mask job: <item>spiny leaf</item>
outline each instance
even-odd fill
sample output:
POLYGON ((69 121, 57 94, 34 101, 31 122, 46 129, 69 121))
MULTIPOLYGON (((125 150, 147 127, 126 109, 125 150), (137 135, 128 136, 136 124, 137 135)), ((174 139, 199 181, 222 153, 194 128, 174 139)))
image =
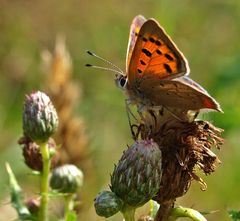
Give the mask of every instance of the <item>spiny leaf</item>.
POLYGON ((12 205, 16 210, 18 214, 19 219, 22 220, 34 220, 24 202, 24 199, 22 194, 22 190, 20 186, 19 186, 15 176, 9 164, 7 162, 6 164, 6 168, 9 178, 9 184, 11 195, 11 201, 12 205))

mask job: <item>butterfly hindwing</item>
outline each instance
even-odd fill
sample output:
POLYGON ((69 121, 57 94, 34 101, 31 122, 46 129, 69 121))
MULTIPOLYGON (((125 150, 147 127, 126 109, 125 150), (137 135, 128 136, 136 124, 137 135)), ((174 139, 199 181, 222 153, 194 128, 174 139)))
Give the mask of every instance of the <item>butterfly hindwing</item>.
POLYGON ((202 108, 211 109, 218 110, 216 111, 223 112, 218 102, 210 95, 209 94, 205 89, 196 82, 194 81, 190 78, 186 76, 184 76, 179 78, 174 79, 174 82, 178 81, 179 82, 182 84, 186 85, 188 87, 193 91, 192 93, 196 96, 201 97, 202 108))
POLYGON ((155 78, 160 79, 170 79, 185 75, 187 75, 189 71, 188 63, 184 56, 175 45, 170 38, 166 33, 155 20, 149 18, 142 26, 139 31, 129 64, 128 76, 129 84, 131 84, 136 79, 142 78, 144 76, 150 74, 155 78))
POLYGON ((152 106, 157 106, 161 105, 169 107, 181 107, 182 110, 192 110, 207 109, 211 109, 216 110, 221 112, 221 109, 217 101, 213 98, 200 86, 195 82, 187 77, 181 77, 176 79, 168 80, 161 80, 157 79, 154 81, 150 78, 143 78, 145 79, 139 83, 139 89, 144 92, 145 99, 150 100, 152 106))

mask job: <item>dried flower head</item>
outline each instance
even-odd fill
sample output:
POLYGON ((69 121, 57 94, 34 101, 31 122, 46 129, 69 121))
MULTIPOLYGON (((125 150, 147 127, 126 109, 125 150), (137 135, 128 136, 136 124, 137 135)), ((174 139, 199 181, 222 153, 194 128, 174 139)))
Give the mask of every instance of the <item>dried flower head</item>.
POLYGON ((58 117, 55 109, 51 101, 45 93, 38 91, 30 94, 31 95, 26 95, 25 104, 24 102, 23 119, 23 126, 24 134, 32 139, 33 141, 38 142, 46 142, 49 138, 50 136, 54 134, 57 128, 58 124, 58 117))
POLYGON ((31 213, 33 215, 37 215, 38 211, 39 213, 40 204, 40 200, 38 199, 30 199, 25 203, 27 207, 31 213))
POLYGON ((80 86, 73 80, 72 75, 72 62, 71 57, 68 51, 63 37, 58 37, 56 43, 55 52, 52 56, 50 52, 46 51, 43 53, 43 57, 44 63, 47 68, 46 73, 48 74, 46 80, 44 87, 48 93, 53 99, 54 105, 58 113, 59 119, 59 127, 57 132, 54 137, 57 143, 61 144, 61 149, 59 150, 60 158, 60 164, 70 163, 77 164, 84 159, 85 159, 88 154, 87 148, 88 141, 87 137, 85 133, 85 127, 84 123, 82 119, 78 117, 74 117, 73 113, 80 100, 79 96, 81 91, 80 90, 80 86))
POLYGON ((181 121, 173 116, 164 117, 162 113, 153 111, 149 111, 148 113, 145 113, 143 121, 140 125, 134 125, 138 128, 138 132, 142 139, 153 139, 158 145, 162 153, 162 171, 163 171, 160 188, 157 195, 154 199, 161 204, 158 215, 158 220, 164 220, 169 214, 170 210, 174 204, 175 199, 185 194, 189 188, 192 180, 196 180, 201 184, 202 189, 206 189, 206 183, 195 173, 195 169, 198 168, 206 174, 209 174, 215 171, 217 165, 220 161, 217 156, 210 150, 214 147, 220 148, 218 147, 224 142, 221 137, 222 129, 217 128, 210 123, 205 121, 196 120, 188 121, 181 121))
MULTIPOLYGON (((40 148, 38 144, 33 141, 28 137, 23 137, 19 139, 18 143, 21 145, 23 145, 22 150, 23 148, 23 154, 25 162, 26 165, 33 170, 40 171, 42 171, 43 166, 41 153, 40 152, 40 148)), ((50 151, 51 152, 56 149, 56 144, 55 142, 51 137, 48 141, 48 147, 50 151)), ((56 152, 51 158, 51 168, 54 168, 56 165, 58 161, 58 155, 56 152)))

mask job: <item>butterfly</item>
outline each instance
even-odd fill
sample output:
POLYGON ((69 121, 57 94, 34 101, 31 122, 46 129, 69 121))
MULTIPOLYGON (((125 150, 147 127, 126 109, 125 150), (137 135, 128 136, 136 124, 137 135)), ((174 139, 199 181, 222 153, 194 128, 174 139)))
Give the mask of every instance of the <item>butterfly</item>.
POLYGON ((198 111, 202 109, 207 109, 222 112, 221 107, 215 99, 209 95, 207 91, 194 81, 188 77, 190 71, 188 63, 182 52, 177 47, 157 21, 153 19, 146 20, 142 15, 138 15, 133 20, 130 30, 130 34, 127 53, 126 66, 126 74, 117 74, 115 80, 117 85, 127 93, 129 103, 137 104, 139 110, 160 107, 165 107, 171 109, 178 109, 184 112, 189 110, 198 111))

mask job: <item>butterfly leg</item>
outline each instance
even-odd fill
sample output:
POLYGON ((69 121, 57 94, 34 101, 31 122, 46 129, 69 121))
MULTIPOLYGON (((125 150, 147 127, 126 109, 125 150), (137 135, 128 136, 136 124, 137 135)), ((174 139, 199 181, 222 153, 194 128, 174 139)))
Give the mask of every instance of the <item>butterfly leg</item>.
POLYGON ((135 120, 137 121, 137 119, 133 113, 132 112, 129 106, 131 103, 130 99, 125 99, 125 105, 128 118, 128 119, 130 123, 130 115, 128 114, 132 114, 131 115, 134 119, 135 120))
POLYGON ((155 111, 155 110, 147 108, 145 105, 138 105, 138 106, 137 110, 142 122, 143 122, 142 125, 141 129, 143 133, 142 134, 142 138, 145 139, 149 139, 154 135, 154 131, 157 126, 158 117, 155 115, 157 115, 155 111))
POLYGON ((147 115, 146 118, 143 114, 143 111, 146 111, 144 106, 138 106, 137 111, 140 117, 140 119, 139 119, 134 115, 129 106, 131 103, 129 99, 126 99, 125 102, 126 106, 126 110, 129 124, 131 130, 132 138, 136 141, 140 134, 141 136, 141 138, 144 139, 148 139, 152 131, 152 125, 148 123, 147 119, 147 115), (136 124, 132 124, 131 120, 131 116, 137 122, 136 124))
POLYGON ((146 122, 146 118, 144 117, 143 113, 147 110, 145 105, 140 104, 140 105, 137 106, 137 111, 140 117, 143 122, 146 122))
MULTIPOLYGON (((152 119, 153 123, 151 125, 150 123, 149 130, 150 128, 150 133, 151 133, 157 128, 158 122, 157 112, 154 110, 149 109, 148 112, 150 115, 152 119)), ((160 114, 160 109, 159 112, 160 114)))
POLYGON ((129 99, 125 99, 125 104, 128 120, 128 121, 130 128, 132 136, 133 139, 136 140, 137 140, 138 137, 140 133, 141 129, 141 125, 132 124, 131 120, 131 116, 133 117, 135 121, 138 121, 134 114, 132 112, 129 106, 131 102, 130 101, 129 99), (137 129, 136 133, 135 130, 133 129, 137 128, 137 129))

